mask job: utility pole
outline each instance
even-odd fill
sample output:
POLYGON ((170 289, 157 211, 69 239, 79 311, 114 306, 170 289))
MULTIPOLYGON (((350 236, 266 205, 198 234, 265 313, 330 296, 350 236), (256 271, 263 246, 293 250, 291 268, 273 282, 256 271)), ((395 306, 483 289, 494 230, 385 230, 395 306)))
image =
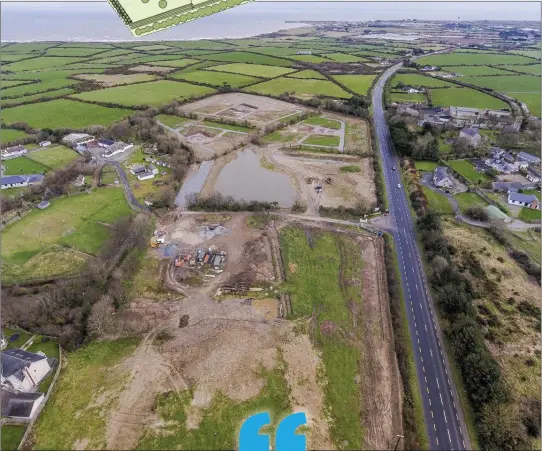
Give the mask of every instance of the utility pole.
POLYGON ((404 437, 403 435, 396 435, 397 439, 397 441, 395 446, 394 451, 396 451, 401 438, 405 438, 404 437))

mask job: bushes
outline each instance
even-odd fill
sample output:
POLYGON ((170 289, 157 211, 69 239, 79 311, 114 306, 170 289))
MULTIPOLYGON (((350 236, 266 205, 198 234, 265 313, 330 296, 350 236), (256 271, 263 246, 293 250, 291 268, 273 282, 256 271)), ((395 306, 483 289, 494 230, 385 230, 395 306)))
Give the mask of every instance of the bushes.
POLYGON ((219 193, 215 193, 208 197, 201 197, 195 194, 188 195, 188 207, 190 210, 203 211, 249 211, 253 212, 270 211, 278 210, 278 202, 268 202, 252 201, 236 200, 230 196, 224 196, 219 193))
POLYGON ((302 213, 306 212, 307 208, 307 205, 304 203, 298 200, 296 200, 291 208, 291 212, 294 213, 302 213))
POLYGON ((466 211, 466 215, 471 218, 478 221, 487 221, 489 218, 487 211, 483 208, 478 206, 469 206, 466 211))

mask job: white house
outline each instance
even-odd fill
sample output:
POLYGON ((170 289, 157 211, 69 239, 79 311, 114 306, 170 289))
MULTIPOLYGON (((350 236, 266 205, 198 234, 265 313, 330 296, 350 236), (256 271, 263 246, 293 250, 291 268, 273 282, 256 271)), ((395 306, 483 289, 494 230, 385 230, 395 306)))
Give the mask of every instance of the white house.
POLYGON ((533 164, 535 165, 540 163, 541 161, 539 157, 533 155, 523 151, 522 151, 517 154, 517 159, 525 162, 529 164, 533 164))
POLYGON ((142 173, 146 171, 144 166, 139 164, 136 164, 131 167, 130 171, 133 175, 137 175, 142 173))
POLYGON ((527 173, 526 178, 530 181, 534 183, 539 183, 541 180, 541 175, 539 172, 532 169, 529 169, 527 173))
POLYGON ((2 417, 6 417, 23 423, 27 423, 34 419, 38 412, 40 407, 44 401, 45 394, 37 392, 33 393, 18 392, 13 390, 1 388, 1 413, 2 417))
POLYGON ((152 172, 146 171, 141 173, 137 176, 138 180, 142 181, 145 180, 154 178, 154 174, 152 172))
POLYGON ((446 167, 437 167, 434 172, 433 177, 433 181, 436 186, 442 188, 453 188, 453 181, 452 177, 448 173, 446 167))
POLYGON ((17 391, 28 392, 35 392, 39 384, 47 375, 51 369, 46 355, 40 352, 38 354, 19 349, 8 349, 1 352, 1 364, 2 368, 1 381, 1 385, 17 391))
POLYGON ((512 205, 517 205, 528 208, 540 210, 540 202, 537 197, 538 196, 511 192, 508 196, 508 203, 512 205))
POLYGON ((19 146, 9 147, 7 148, 1 152, 1 159, 5 160, 19 157, 24 155, 28 153, 27 149, 22 145, 17 145, 19 146))
POLYGON ((47 147, 51 145, 52 144, 51 141, 45 140, 46 141, 41 141, 39 144, 40 147, 47 147))

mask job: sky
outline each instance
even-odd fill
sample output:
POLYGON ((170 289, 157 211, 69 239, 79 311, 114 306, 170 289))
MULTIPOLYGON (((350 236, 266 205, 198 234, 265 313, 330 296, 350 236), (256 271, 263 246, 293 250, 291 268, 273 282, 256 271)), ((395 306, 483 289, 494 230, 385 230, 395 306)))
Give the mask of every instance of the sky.
MULTIPOLYGON (((271 2, 257 0, 256 4, 250 6, 251 12, 261 11, 264 15, 267 12, 282 12, 286 15, 291 12, 292 20, 301 20, 300 14, 307 20, 322 20, 322 11, 330 12, 329 18, 333 20, 346 20, 359 18, 357 13, 352 17, 351 11, 360 12, 359 19, 364 20, 414 18, 425 20, 456 20, 458 16, 463 20, 541 20, 540 2, 522 2, 516 1, 450 2, 446 1, 438 2, 423 1, 413 2, 404 0, 391 2, 386 1, 366 2, 360 2, 353 8, 344 4, 353 0, 343 0, 339 1, 329 0, 314 2, 309 10, 304 3, 311 0, 304 0, 293 2, 286 0, 275 0, 271 2), (283 5, 277 5, 278 2, 285 3, 283 12, 283 5)), ((81 0, 73 0, 69 2, 49 2, 20 0, 16 2, 2 2, 2 12, 7 15, 12 10, 37 12, 41 10, 45 11, 86 12, 106 12, 112 9, 107 2, 85 2, 81 0)), ((232 13, 239 9, 235 7, 232 13)))

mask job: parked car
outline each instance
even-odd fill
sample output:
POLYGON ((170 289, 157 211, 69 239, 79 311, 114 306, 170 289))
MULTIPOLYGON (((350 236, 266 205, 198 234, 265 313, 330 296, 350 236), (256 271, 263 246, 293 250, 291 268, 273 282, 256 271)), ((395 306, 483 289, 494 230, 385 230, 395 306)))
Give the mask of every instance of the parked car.
POLYGON ((401 188, 401 184, 398 184, 397 187, 400 188, 401 188))

